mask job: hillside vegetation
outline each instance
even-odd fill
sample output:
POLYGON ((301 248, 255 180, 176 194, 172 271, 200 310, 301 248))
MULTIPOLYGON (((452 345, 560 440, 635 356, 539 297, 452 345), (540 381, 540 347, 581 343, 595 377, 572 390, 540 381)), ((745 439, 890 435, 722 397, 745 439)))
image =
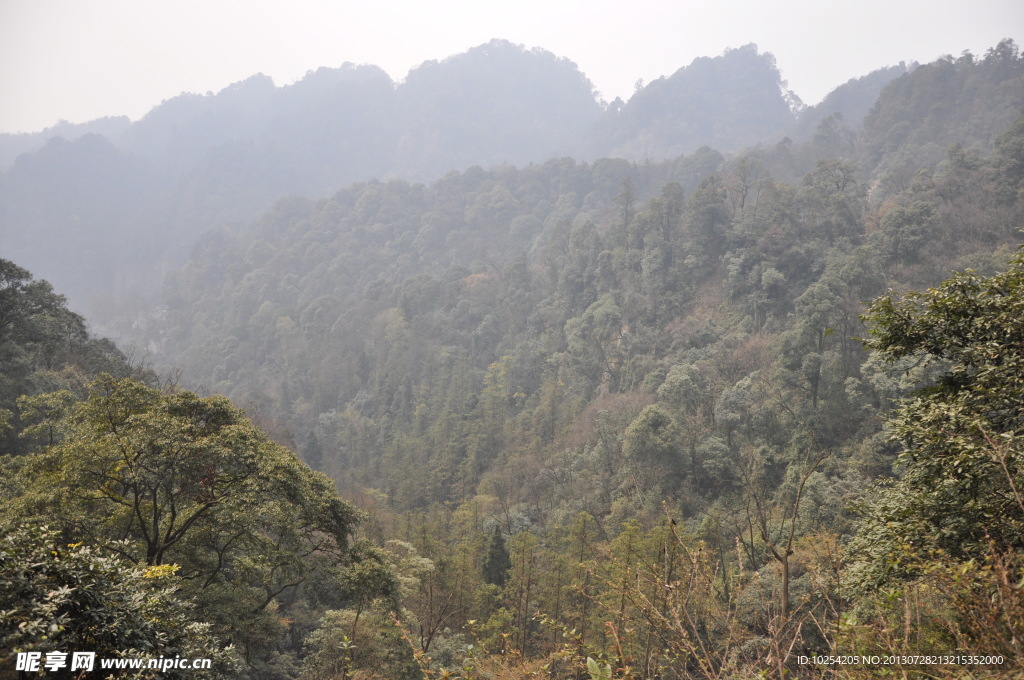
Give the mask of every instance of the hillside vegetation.
MULTIPOLYGON (((1010 40, 984 54, 896 68, 853 80, 808 113, 803 128, 770 57, 748 45, 650 84, 628 101, 594 114, 595 128, 620 158, 581 156, 522 161, 519 168, 499 153, 429 180, 364 178, 324 197, 287 196, 245 225, 221 224, 200 237, 185 265, 168 272, 159 309, 142 307, 124 330, 193 393, 89 338, 81 321, 47 285, 5 260, 0 347, 19 367, 5 388, 1 577, 20 595, 1 602, 0 648, 50 650, 62 641, 90 639, 69 610, 121 616, 121 592, 138 592, 150 618, 126 623, 102 643, 121 657, 137 646, 212 650, 218 676, 281 679, 1016 677, 1024 659, 1024 459, 1020 384, 1024 258, 1024 59, 1010 40), (110 594, 99 604, 72 585, 97 581, 110 594), (38 555, 27 572, 11 556, 38 555)), ((441 77, 463 73, 458 83, 490 82, 478 66, 507 60, 554 66, 569 82, 579 75, 571 64, 497 42, 441 63, 427 63, 392 91, 371 66, 342 70, 351 81, 384 97, 432 96, 435 107, 475 96, 441 77)), ((455 119, 412 127, 396 156, 427 175, 441 168, 432 148, 458 153, 458 139, 487 151, 492 128, 455 119)), ((112 143, 96 137, 52 144, 4 176, 6 183, 61 144, 130 158, 112 143)), ((243 87, 252 96, 277 97, 259 78, 243 87)), ((569 118, 542 125, 558 140, 569 118)))
MULTIPOLYGON (((796 673, 799 650, 967 649, 968 629, 923 625, 896 641, 871 608, 846 613, 845 589, 866 587, 846 544, 866 520, 853 511, 880 482, 900 474, 901 447, 882 427, 892 408, 945 371, 943 362, 912 364, 913 351, 892 353, 893 367, 864 348, 866 303, 884 292, 934 286, 954 268, 993 272, 1008 266, 1021 226, 1021 118, 995 137, 991 154, 965 129, 979 105, 960 91, 1004 91, 996 71, 1021 68, 1020 58, 999 48, 985 58, 923 66, 887 85, 859 132, 825 122, 807 143, 780 142, 726 159, 707 148, 665 163, 553 161, 524 168, 469 169, 425 186, 396 180, 353 185, 325 200, 284 200, 243 233, 211 232, 168 286, 167 320, 152 337, 187 374, 277 416, 303 457, 374 513, 377 537, 399 537, 435 564, 413 607, 422 652, 475 635, 485 650, 546 659, 560 669, 601 655, 619 675, 682 677, 773 665, 796 673), (669 594, 653 586, 677 570, 704 584, 700 632, 672 629, 669 594), (883 131, 915 121, 924 127, 885 148, 883 131), (928 97, 944 101, 941 118, 920 115, 928 97), (496 572, 489 565, 507 550, 507 567, 496 572), (857 620, 876 621, 876 628, 843 628, 857 620), (691 649, 693 635, 717 647, 691 649), (945 156, 933 160, 931 147, 942 143, 945 156), (956 72, 955 86, 934 72, 956 72)), ((926 618, 958 602, 918 603, 902 572, 875 583, 926 618)), ((915 540, 920 550, 948 550, 926 526, 915 540)))
MULTIPOLYGON (((443 60, 423 63, 398 84, 376 66, 351 64, 311 71, 297 83, 277 87, 268 76, 256 75, 211 94, 181 94, 161 104, 137 122, 112 117, 81 125, 61 124, 37 134, 0 135, 0 240, 6 256, 48 280, 70 297, 74 307, 119 336, 151 306, 164 274, 186 260, 190 246, 204 231, 225 223, 245 224, 286 194, 323 197, 352 182, 397 177, 410 181, 433 181, 453 170, 507 164, 522 166, 568 155, 587 162, 604 157, 663 160, 710 145, 726 153, 786 132, 794 123, 773 58, 750 45, 714 58, 704 58, 640 90, 629 102, 602 106, 589 82, 573 63, 548 52, 496 40, 443 60)), ((859 114, 846 108, 847 99, 833 99, 827 110, 853 122, 859 114)), ((873 101, 882 80, 874 78, 869 98, 873 101)))

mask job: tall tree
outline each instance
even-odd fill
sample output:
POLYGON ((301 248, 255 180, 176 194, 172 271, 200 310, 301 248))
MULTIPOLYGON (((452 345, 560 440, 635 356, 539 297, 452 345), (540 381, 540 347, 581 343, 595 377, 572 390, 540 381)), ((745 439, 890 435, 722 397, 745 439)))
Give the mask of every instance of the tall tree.
POLYGON ((878 582, 917 572, 922 557, 935 549, 955 560, 984 559, 993 549, 1000 553, 1024 550, 1024 292, 1024 253, 1017 253, 1005 272, 986 278, 969 271, 955 275, 937 288, 896 299, 890 294, 875 301, 866 318, 874 324, 867 345, 891 362, 907 358, 923 362, 939 362, 948 367, 938 382, 905 402, 889 419, 893 435, 904 447, 898 461, 900 476, 884 492, 865 520, 857 545, 865 562, 863 579, 878 582))
POLYGON ((133 372, 123 354, 109 341, 90 338, 83 318, 68 309, 66 297, 55 293, 49 282, 33 278, 30 272, 11 261, 0 258, 0 367, 0 423, 4 422, 5 411, 12 427, 6 433, 0 425, 0 453, 25 453, 25 442, 17 437, 20 426, 16 403, 18 396, 65 387, 78 391, 83 388, 88 376, 102 370, 121 375, 133 372))
POLYGON ((505 586, 508 576, 508 572, 511 567, 511 560, 499 525, 496 523, 488 544, 487 551, 482 567, 482 574, 484 582, 501 587, 505 586))
POLYGON ((244 649, 250 664, 273 655, 286 623, 276 609, 299 596, 342 599, 341 605, 360 599, 394 596, 386 578, 374 594, 350 584, 367 570, 365 555, 348 547, 359 514, 335 493, 332 481, 302 464, 291 452, 274 443, 224 397, 201 398, 190 392, 165 393, 132 380, 102 375, 90 385, 88 398, 78 402, 68 392, 21 399, 24 408, 42 419, 23 433, 37 444, 37 452, 6 461, 5 468, 15 473, 3 490, 6 515, 47 522, 71 542, 85 542, 140 566, 179 565, 183 592, 196 596, 202 615, 244 649))

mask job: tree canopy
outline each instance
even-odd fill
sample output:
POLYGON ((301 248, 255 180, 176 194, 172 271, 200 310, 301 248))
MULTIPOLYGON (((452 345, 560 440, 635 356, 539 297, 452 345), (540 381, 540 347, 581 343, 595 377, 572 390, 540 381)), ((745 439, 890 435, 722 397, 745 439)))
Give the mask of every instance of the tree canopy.
POLYGON ((3 369, 0 373, 0 453, 20 453, 25 451, 24 442, 17 437, 20 423, 16 401, 22 395, 39 393, 64 388, 79 392, 88 380, 88 376, 102 370, 119 375, 138 373, 110 340, 91 338, 82 317, 68 309, 66 297, 56 293, 48 281, 35 279, 29 271, 8 260, 0 258, 0 365, 3 369), (3 424, 9 420, 10 427, 5 431, 3 424))
POLYGON ((249 664, 257 664, 274 650, 286 624, 277 611, 282 602, 294 601, 298 594, 341 603, 394 599, 395 584, 385 576, 369 581, 358 576, 367 571, 366 551, 353 551, 348 544, 360 515, 337 495, 329 478, 308 468, 288 450, 273 442, 224 397, 201 397, 186 391, 165 392, 130 379, 102 374, 91 383, 84 401, 65 391, 20 399, 24 419, 34 422, 22 432, 37 448, 33 453, 6 459, 5 515, 15 522, 31 520, 48 523, 66 543, 84 543, 127 564, 110 568, 130 576, 132 568, 172 568, 180 575, 178 585, 185 596, 196 598, 200 614, 214 626, 214 631, 241 646, 249 664))
MULTIPOLYGON (((232 650, 211 633, 209 624, 197 622, 193 605, 176 592, 181 585, 172 567, 141 567, 87 545, 62 543, 58 534, 46 528, 6 526, 0 545, 0 669, 14 668, 14 656, 20 652, 59 652, 68 655, 63 661, 72 669, 70 652, 92 652, 99 658, 175 657, 211 659, 205 678, 231 678, 238 667, 232 650)), ((150 677, 148 673, 122 670, 117 677, 132 678, 150 677)), ((166 678, 185 678, 190 672, 168 668, 166 678)))
POLYGON ((892 435, 904 446, 896 465, 900 476, 888 486, 869 517, 858 542, 862 551, 872 554, 871 563, 886 573, 874 573, 876 581, 899 573, 938 550, 957 560, 982 559, 994 550, 1000 553, 1024 549, 1024 292, 1024 253, 1018 253, 1004 272, 985 278, 969 271, 955 275, 936 288, 900 297, 890 294, 875 300, 866 316, 873 326, 866 344, 888 361, 936 362, 945 369, 937 382, 904 401, 888 420, 892 435))
MULTIPOLYGON (((44 499, 48 511, 70 533, 97 541, 108 538, 133 542, 123 552, 131 561, 149 565, 203 561, 193 566, 206 577, 213 577, 235 553, 250 552, 277 564, 274 570, 289 573, 298 567, 296 556, 321 551, 342 554, 357 517, 355 511, 337 496, 327 478, 308 469, 289 452, 273 442, 224 397, 201 398, 190 392, 163 393, 129 378, 116 379, 104 373, 91 384, 88 399, 76 403, 65 393, 66 408, 49 410, 25 433, 57 432, 57 440, 26 463, 29 491, 24 502, 33 505, 44 499)), ((27 410, 57 395, 23 398, 21 403, 27 410)), ((277 580, 290 578, 279 572, 277 580)))

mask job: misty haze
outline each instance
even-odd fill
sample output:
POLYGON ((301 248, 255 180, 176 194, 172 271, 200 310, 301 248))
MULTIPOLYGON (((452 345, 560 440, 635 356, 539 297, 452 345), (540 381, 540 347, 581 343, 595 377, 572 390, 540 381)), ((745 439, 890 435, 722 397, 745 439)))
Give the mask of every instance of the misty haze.
POLYGON ((498 38, 418 64, 402 79, 369 62, 314 68, 292 83, 257 73, 216 91, 170 97, 135 120, 120 114, 0 138, 0 678, 238 678, 274 680, 857 678, 1014 678, 1024 670, 1024 272, 1024 55, 1011 37, 923 62, 910 55, 838 83, 811 106, 790 86, 770 46, 738 43, 607 99, 571 56, 498 38))

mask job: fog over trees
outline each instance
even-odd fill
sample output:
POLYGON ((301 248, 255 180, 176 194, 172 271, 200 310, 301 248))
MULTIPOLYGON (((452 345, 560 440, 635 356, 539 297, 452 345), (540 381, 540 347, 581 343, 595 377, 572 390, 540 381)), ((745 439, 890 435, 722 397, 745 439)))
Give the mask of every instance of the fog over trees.
MULTIPOLYGON (((118 312, 103 310, 112 294, 129 308, 140 289, 153 293, 168 270, 181 264, 198 235, 221 224, 242 225, 283 195, 325 196, 351 182, 392 178, 423 182, 437 179, 452 170, 508 164, 522 166, 564 156, 587 162, 606 157, 661 161, 708 146, 722 153, 781 138, 795 127, 798 113, 787 99, 774 59, 751 45, 691 64, 642 88, 627 102, 598 103, 590 83, 572 62, 539 49, 528 50, 504 41, 493 41, 462 54, 423 64, 398 84, 377 67, 351 64, 312 71, 295 84, 277 88, 267 76, 257 75, 208 95, 185 94, 167 101, 135 123, 114 117, 79 125, 61 124, 36 135, 0 135, 0 161, 5 169, 0 187, 0 240, 9 256, 50 280, 98 323, 118 312)), ((895 68, 873 76, 865 93, 839 100, 828 110, 854 125, 895 68)), ((801 118, 804 128, 819 116, 816 110, 801 118)))
POLYGON ((292 679, 732 678, 1015 677, 1024 658, 1024 441, 1020 367, 1024 273, 1024 58, 1010 39, 981 54, 891 66, 843 83, 810 108, 786 86, 771 54, 747 44, 638 87, 629 101, 600 102, 585 75, 567 58, 497 40, 415 69, 399 84, 372 64, 322 68, 283 88, 259 74, 212 94, 173 97, 136 122, 116 117, 0 139, 0 677, 14 677, 27 655, 91 650, 111 658, 210 657, 212 678, 292 679))

